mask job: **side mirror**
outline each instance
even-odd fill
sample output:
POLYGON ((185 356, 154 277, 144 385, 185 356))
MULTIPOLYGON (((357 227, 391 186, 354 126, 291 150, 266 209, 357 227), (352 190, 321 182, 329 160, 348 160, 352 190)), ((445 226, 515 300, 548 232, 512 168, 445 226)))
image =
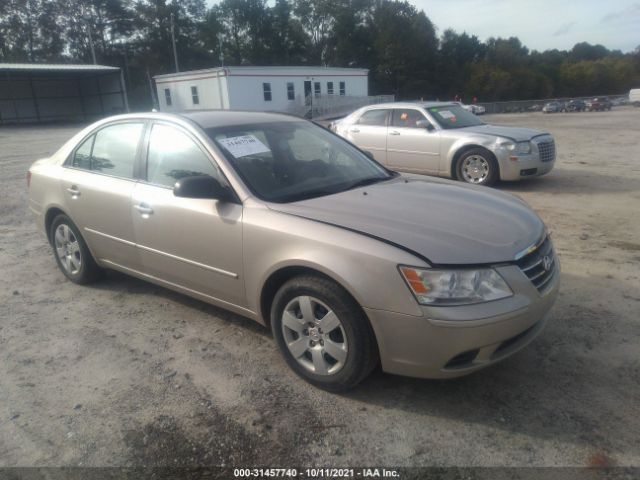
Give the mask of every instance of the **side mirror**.
POLYGON ((237 202, 234 192, 228 186, 224 186, 216 179, 207 175, 201 176, 191 176, 182 178, 176 182, 174 187, 173 192, 176 197, 206 199, 215 199, 224 202, 237 202))
POLYGON ((373 160, 375 160, 375 158, 371 151, 363 150, 363 153, 369 158, 373 160))
POLYGON ((416 127, 421 128, 423 128, 430 132, 431 131, 435 130, 435 128, 428 120, 424 119, 416 121, 416 127))

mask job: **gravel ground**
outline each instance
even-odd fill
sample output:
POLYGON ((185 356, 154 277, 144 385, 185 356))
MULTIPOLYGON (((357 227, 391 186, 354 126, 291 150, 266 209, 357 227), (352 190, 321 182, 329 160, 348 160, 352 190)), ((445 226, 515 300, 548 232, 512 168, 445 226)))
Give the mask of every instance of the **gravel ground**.
POLYGON ((640 466, 640 228, 638 220, 640 196, 640 109, 620 109, 612 112, 547 115, 527 114, 486 117, 486 121, 544 129, 556 136, 560 155, 555 170, 545 177, 496 187, 523 197, 537 210, 551 230, 563 267, 562 291, 545 332, 525 350, 494 367, 458 380, 428 381, 391 376, 378 372, 350 394, 334 395, 310 387, 287 369, 266 329, 246 319, 142 281, 113 273, 96 286, 82 287, 67 282, 56 266, 49 247, 37 232, 27 208, 25 174, 30 162, 53 152, 80 127, 2 127, 0 135, 0 466, 137 466, 262 465, 285 466, 393 465, 398 466, 640 466))

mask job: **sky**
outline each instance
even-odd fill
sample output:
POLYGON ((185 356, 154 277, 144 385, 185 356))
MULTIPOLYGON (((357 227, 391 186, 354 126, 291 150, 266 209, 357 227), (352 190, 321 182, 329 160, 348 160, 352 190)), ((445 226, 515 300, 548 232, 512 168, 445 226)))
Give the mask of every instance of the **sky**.
MULTIPOLYGON (((577 43, 584 41, 594 44, 601 44, 610 49, 619 49, 626 53, 631 51, 640 45, 640 0, 460 0, 408 0, 414 5, 425 12, 438 29, 439 36, 448 28, 478 36, 483 41, 490 37, 505 37, 516 36, 531 50, 541 51, 550 49, 569 50, 577 43)), ((215 0, 206 0, 209 6, 219 2, 215 0)))
POLYGON ((633 50, 640 45, 640 1, 626 0, 583 0, 579 1, 545 0, 410 0, 418 9, 422 9, 437 27, 440 35, 446 28, 452 28, 460 33, 464 31, 477 36, 482 40, 495 36, 505 37, 516 36, 531 50, 541 51, 551 49, 568 50, 576 43, 584 41, 594 44, 601 44, 610 49, 619 49, 626 53, 633 50))

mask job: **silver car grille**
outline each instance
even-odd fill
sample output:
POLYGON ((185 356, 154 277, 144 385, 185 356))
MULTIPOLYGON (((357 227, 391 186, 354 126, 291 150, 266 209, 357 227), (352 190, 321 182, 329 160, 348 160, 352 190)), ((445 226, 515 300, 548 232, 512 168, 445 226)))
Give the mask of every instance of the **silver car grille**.
POLYGON ((557 273, 558 269, 557 261, 551 240, 547 236, 541 244, 532 251, 516 261, 519 268, 530 280, 540 293, 545 293, 551 285, 551 281, 557 273))
POLYGON ((549 162, 555 160, 556 155, 556 151, 555 144, 554 140, 550 140, 548 141, 544 141, 537 144, 540 157, 542 162, 549 162))

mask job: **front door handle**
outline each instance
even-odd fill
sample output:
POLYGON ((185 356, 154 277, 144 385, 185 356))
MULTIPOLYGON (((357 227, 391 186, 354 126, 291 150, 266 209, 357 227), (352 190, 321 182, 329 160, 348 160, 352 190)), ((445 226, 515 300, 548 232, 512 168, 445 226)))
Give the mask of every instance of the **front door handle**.
POLYGON ((389 132, 389 135, 393 135, 396 136, 400 135, 400 132, 396 131, 393 131, 389 132))
POLYGON ((77 197, 81 195, 81 193, 76 185, 72 185, 71 187, 67 188, 67 192, 73 197, 77 197))
POLYGON ((360 131, 359 129, 355 128, 349 130, 351 134, 352 133, 359 133, 360 131))
POLYGON ((143 215, 149 215, 153 214, 153 210, 151 207, 144 203, 140 203, 140 204, 134 206, 135 209, 143 215))

